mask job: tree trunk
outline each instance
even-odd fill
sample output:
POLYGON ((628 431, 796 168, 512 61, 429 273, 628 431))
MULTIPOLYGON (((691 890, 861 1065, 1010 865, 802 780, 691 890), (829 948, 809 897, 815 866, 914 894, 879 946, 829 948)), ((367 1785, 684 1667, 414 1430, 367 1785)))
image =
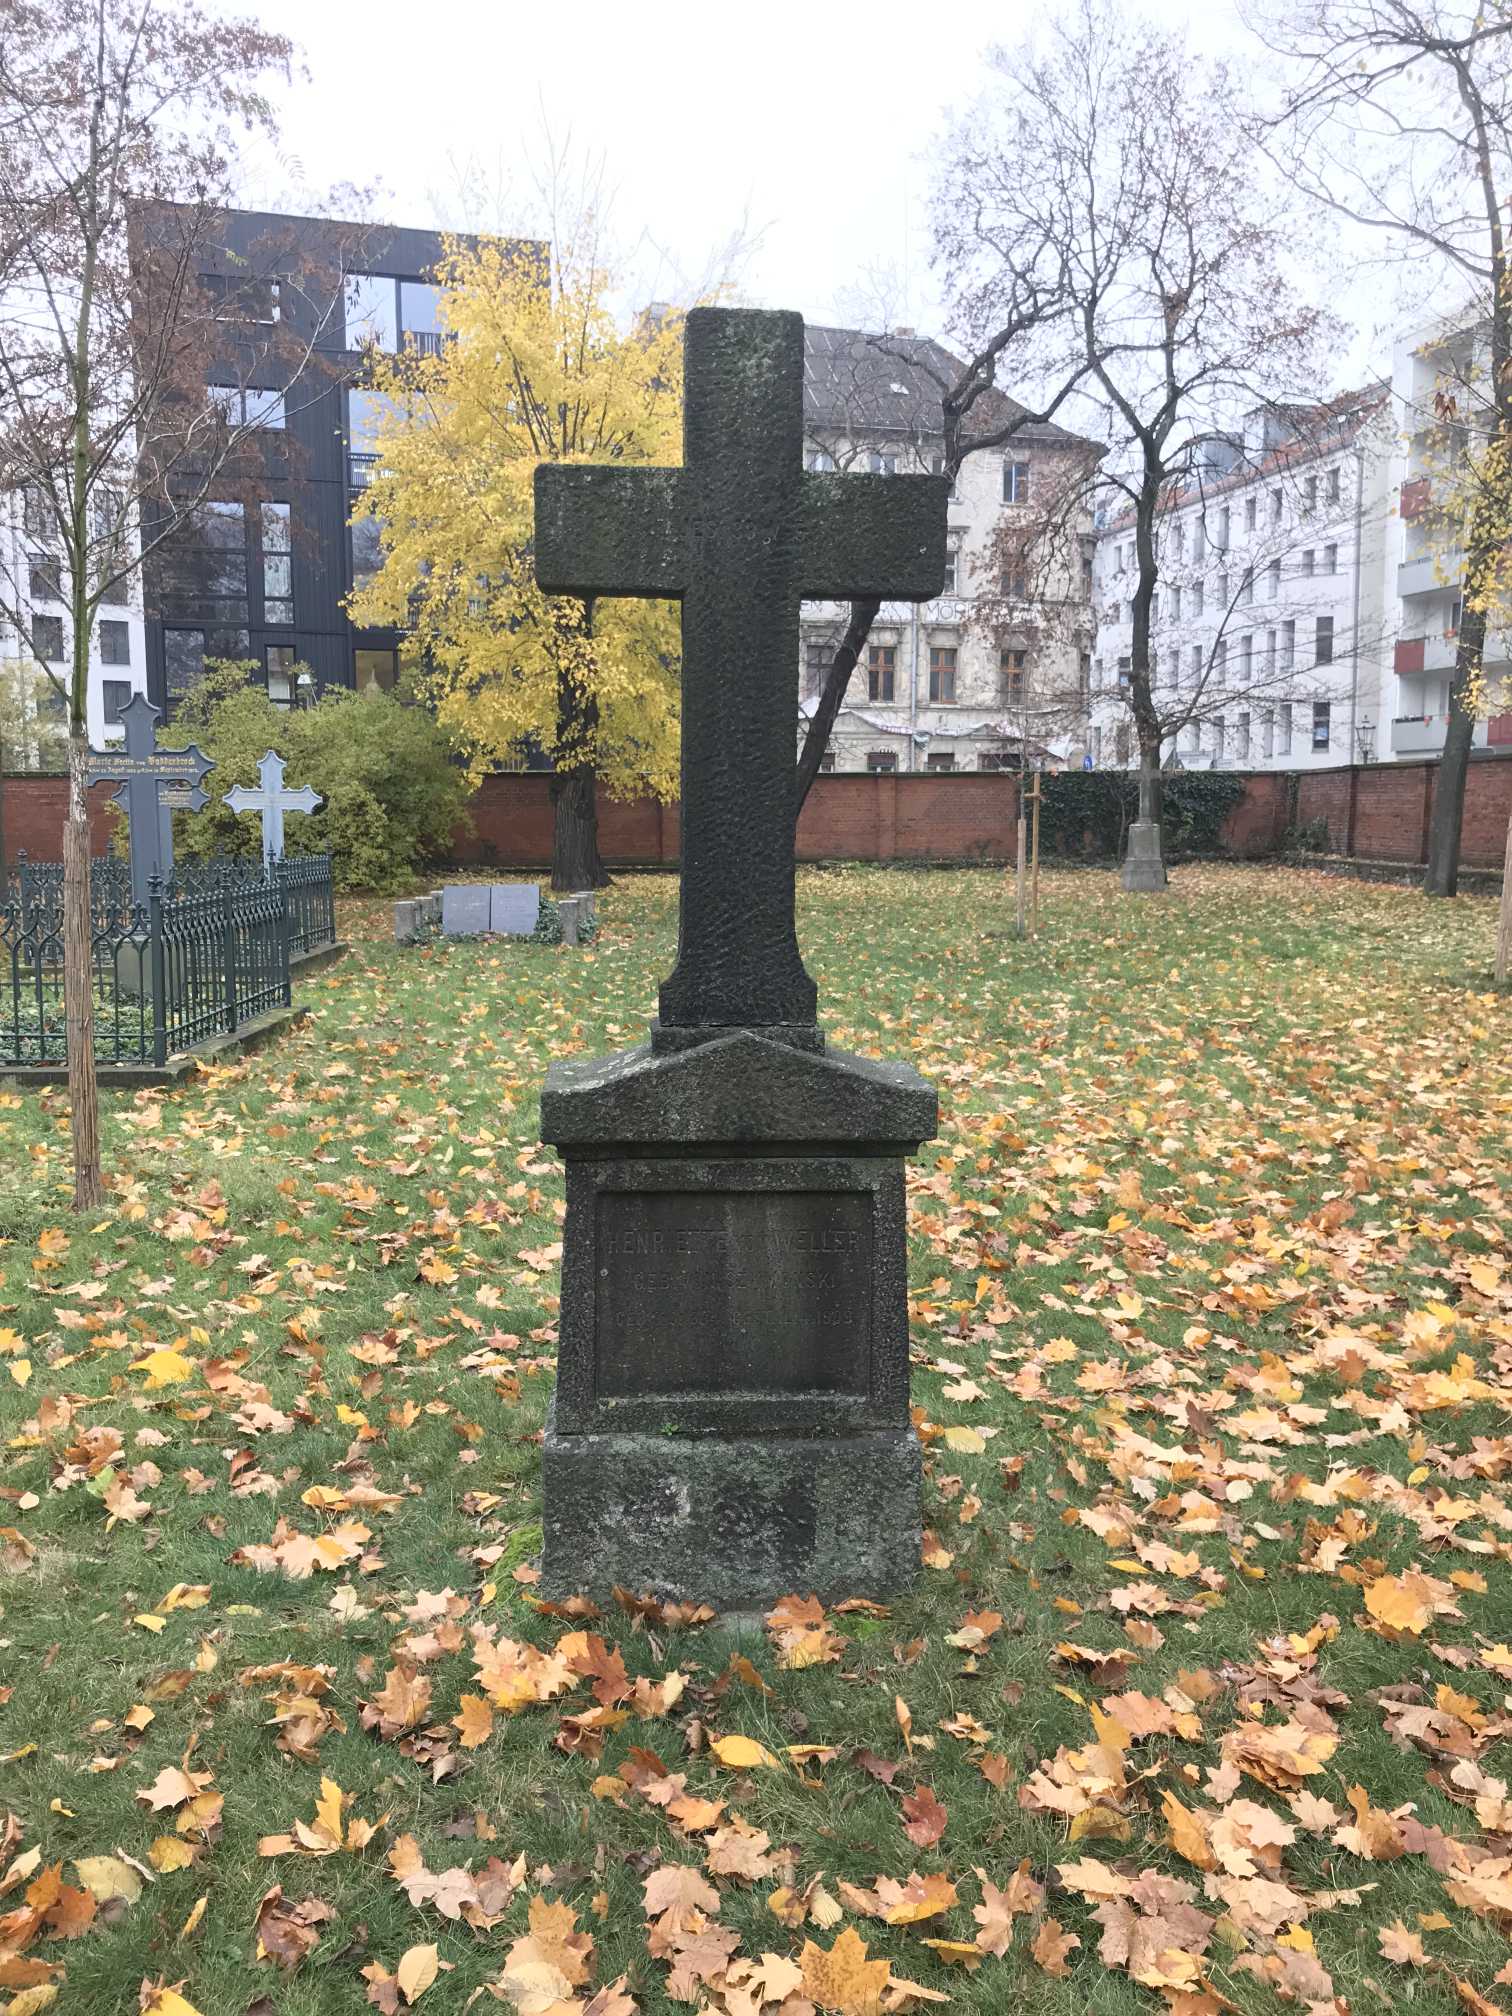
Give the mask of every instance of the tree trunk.
POLYGON ((810 722, 798 764, 794 817, 796 823, 819 769, 849 683, 881 603, 879 599, 871 598, 852 603, 847 631, 833 659, 814 715, 810 722))
POLYGON ((1424 894, 1436 897, 1456 896, 1464 805, 1475 718, 1471 702, 1471 692, 1483 653, 1485 620, 1483 612, 1466 610, 1462 614, 1454 677, 1451 685, 1445 746, 1436 774, 1429 837, 1429 856, 1423 884, 1424 894))
POLYGON ((590 764, 566 769, 558 768, 552 778, 551 795, 554 811, 553 850, 551 888, 561 894, 607 886, 609 879, 598 851, 596 789, 596 772, 590 764))
POLYGON ((87 754, 87 736, 75 730, 69 737, 69 801, 64 833, 64 994, 71 1137, 74 1166, 74 1210, 85 1212, 104 1203, 94 1033, 87 754))

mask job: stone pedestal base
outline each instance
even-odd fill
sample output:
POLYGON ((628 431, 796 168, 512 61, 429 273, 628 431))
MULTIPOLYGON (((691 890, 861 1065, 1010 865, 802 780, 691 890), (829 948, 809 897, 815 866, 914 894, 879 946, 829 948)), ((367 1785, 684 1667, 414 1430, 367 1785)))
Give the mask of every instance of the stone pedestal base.
POLYGON ((768 1605, 785 1593, 816 1593, 822 1601, 894 1593, 915 1579, 920 1552, 920 1451, 911 1429, 814 1438, 765 1436, 693 1438, 650 1433, 558 1434, 554 1408, 543 1445, 544 1535, 541 1594, 556 1598, 580 1591, 605 1597, 615 1586, 734 1609, 768 1605))
POLYGON ((1160 829, 1155 823, 1137 821, 1129 830, 1127 851, 1122 871, 1122 887, 1127 891, 1146 893, 1162 891, 1167 887, 1167 877, 1160 851, 1160 829))
POLYGON ((543 1585, 553 1595, 621 1586, 709 1602, 722 1610, 767 1604, 785 1593, 877 1596, 907 1585, 918 1571, 920 1456, 910 1425, 904 1157, 936 1128, 936 1095, 909 1067, 794 1045, 783 1029, 717 1031, 695 1045, 553 1064, 542 1098, 542 1137, 560 1146, 568 1169, 557 1386, 543 1452, 543 1585))

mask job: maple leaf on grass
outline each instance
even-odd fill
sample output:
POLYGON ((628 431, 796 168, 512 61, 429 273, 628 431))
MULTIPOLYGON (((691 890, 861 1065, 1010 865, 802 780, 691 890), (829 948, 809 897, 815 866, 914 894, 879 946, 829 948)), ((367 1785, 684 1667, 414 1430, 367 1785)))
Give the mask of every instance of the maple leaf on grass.
POLYGON ((948 1819, 948 1810, 936 1797, 931 1786, 924 1784, 914 1793, 902 1797, 903 1830, 910 1840, 920 1847, 932 1846, 943 1837, 948 1819))
POLYGON ((1065 1932, 1055 1917, 1046 1917, 1041 1923, 1031 1947, 1032 1958, 1043 1971, 1063 1979, 1069 1972, 1068 1957, 1081 1943, 1076 1935, 1065 1932))
POLYGON ((255 1919, 255 1957, 261 1961, 271 1961, 285 1971, 293 1971, 313 1950, 321 1935, 321 1927, 336 1916, 333 1907, 314 1897, 297 1901, 286 1899, 281 1886, 273 1886, 258 1903, 255 1919))
POLYGON ((852 1928, 845 1929, 828 1950, 806 1940, 799 1957, 802 1979, 802 1992, 819 2008, 838 2016, 880 2016, 883 1995, 891 1975, 890 1963, 886 1959, 870 1960, 865 1942, 852 1928))

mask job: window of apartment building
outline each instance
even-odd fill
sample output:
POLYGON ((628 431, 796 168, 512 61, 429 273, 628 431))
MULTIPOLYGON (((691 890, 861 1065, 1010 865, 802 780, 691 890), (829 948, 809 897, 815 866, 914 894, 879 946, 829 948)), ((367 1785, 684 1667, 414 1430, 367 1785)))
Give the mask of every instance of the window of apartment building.
POLYGON ((1245 519, 1246 531, 1252 533, 1257 529, 1258 509, 1258 499, 1251 497, 1246 500, 1245 509, 1245 519))
POLYGON ((1205 586, 1200 580, 1190 584, 1188 592, 1191 618, 1196 619, 1203 617, 1205 605, 1205 586))
POLYGON ((1282 521, 1284 506, 1283 490, 1279 487, 1275 487, 1271 493, 1271 510, 1270 514, 1272 525, 1279 525, 1282 521))
POLYGON ((1241 681, 1247 685, 1251 681, 1253 672, 1253 633, 1245 633, 1238 641, 1238 670, 1241 681))
POLYGON ((1190 657, 1191 675, 1194 684, 1200 681, 1203 669, 1203 649, 1201 645, 1192 645, 1190 657))
POLYGON ((62 601, 60 569, 60 561, 47 555, 28 555, 28 576, 29 596, 32 601, 62 601))
POLYGON ((128 601, 128 584, 122 572, 129 558, 126 542, 128 504, 125 493, 110 486, 102 486, 92 494, 91 504, 95 550, 93 557, 93 570, 96 580, 103 583, 99 597, 103 606, 125 606, 128 601))
POLYGON ((1002 570, 1001 593, 1006 600, 1016 603, 1024 603, 1030 599, 1030 588, 1028 566, 1021 556, 1009 561, 1002 570))
POLYGON ((1169 612, 1170 620, 1174 623, 1180 622, 1182 614, 1182 598, 1183 592, 1180 585, 1173 585, 1170 589, 1168 594, 1169 612))
POLYGON ((128 705, 134 690, 132 683, 126 680, 104 679, 101 686, 102 714, 104 726, 121 726, 123 709, 128 705))
POLYGON ((836 767, 836 754, 833 748, 827 745, 820 758, 819 769, 822 774, 829 774, 834 772, 836 767))
POLYGON ((1328 544, 1322 550, 1322 573, 1329 576, 1336 575, 1338 571, 1338 544, 1328 544))
POLYGON ((352 583, 354 590, 362 587, 379 572, 382 564, 381 528, 380 521, 367 517, 352 520, 349 528, 352 583))
POLYGON ((1316 509, 1318 498, 1318 478, 1315 473, 1310 475, 1305 479, 1303 488, 1305 509, 1310 512, 1316 509))
POLYGON ((1336 505, 1341 499, 1341 472, 1337 466, 1326 472, 1325 485, 1326 502, 1336 505))
POLYGON ((1295 647, 1296 625, 1292 618, 1282 622, 1280 633, 1281 647, 1280 661, 1282 670, 1289 672, 1295 667, 1295 647))
POLYGON ((956 698, 957 646, 931 646, 929 654, 929 697, 931 702, 939 704, 953 704, 956 698))
POLYGON ((1282 564, 1280 559, 1276 558, 1270 562, 1267 572, 1267 599, 1274 601, 1279 600, 1281 588, 1282 564))
POLYGON ((926 757, 926 771, 933 773, 944 773, 953 772, 957 766, 954 752, 930 752, 926 757))
POLYGON ((979 752, 977 763, 977 770, 982 773, 1001 773, 1017 770, 1019 766, 1018 761, 1014 753, 1006 749, 979 752))
POLYGON ((1306 549, 1301 553, 1300 570, 1303 577, 1312 577, 1315 572, 1315 553, 1313 549, 1306 549))
POLYGON ((1119 656, 1117 663, 1117 687, 1120 692, 1127 691, 1130 681, 1132 665, 1131 656, 1119 656))
POLYGON ((1273 627, 1265 632, 1265 672, 1267 677, 1274 676, 1277 660, 1277 633, 1273 627))
POLYGON ((1102 756, 1103 731, 1100 725, 1093 728, 1092 735, 1092 754, 1094 767, 1100 764, 1102 756))
POLYGON ((98 626, 99 643, 101 664, 111 666, 130 666, 131 660, 129 624, 121 620, 103 619, 98 626))
POLYGON ((805 466, 810 473, 833 473, 836 467, 835 458, 831 452, 821 447, 817 447, 807 450, 805 458, 805 466))
POLYGON ((269 700, 277 708, 286 711, 300 705, 296 652, 293 646, 267 646, 264 652, 266 687, 269 700))
POLYGON ((1170 535, 1172 556, 1178 562, 1184 560, 1185 536, 1185 525, 1179 521, 1173 527, 1170 535))
POLYGON ((1279 708, 1279 755, 1286 756, 1292 754, 1293 734, 1293 713, 1292 702, 1282 702, 1279 708))
MULTIPOLYGON (((930 456, 930 473, 938 477, 947 474, 946 457, 941 453, 930 456)), ((949 502, 960 502, 959 481, 959 471, 950 478, 949 502)))
POLYGON ((1183 725, 1182 742, 1184 753, 1195 758, 1200 752, 1200 730, 1196 721, 1190 721, 1183 725))
POLYGON ((372 690, 392 692, 397 684, 398 672, 398 653, 393 648, 357 648, 354 654, 354 665, 356 689, 360 693, 372 690))
POLYGON ((228 427, 282 430, 286 425, 285 396, 282 390, 271 388, 255 388, 212 384, 206 388, 210 401, 222 414, 228 427))
POLYGON ((1205 527, 1202 518, 1198 517, 1192 522, 1191 557, 1194 563, 1202 559, 1205 549, 1205 527))
POLYGON ((204 674, 207 659, 246 659, 250 653, 247 628, 233 625, 166 627, 163 633, 165 680, 168 696, 173 698, 189 691, 204 674))
POLYGON ((1092 672, 1092 662, 1090 653, 1084 651, 1079 655, 1078 674, 1078 696, 1081 709, 1085 712, 1090 703, 1092 672))
POLYGON ((1224 551, 1229 549, 1231 533, 1231 508, 1225 505, 1218 514, 1216 538, 1214 542, 1217 549, 1224 551))
POLYGON ((159 553, 159 590, 163 616, 208 626, 225 624, 244 629, 248 621, 248 570, 245 508, 240 501, 208 500, 187 516, 159 553))
POLYGON ((1026 461, 1010 461, 1003 462, 1003 502, 1010 504, 1023 504, 1029 502, 1030 466, 1026 461))
POLYGON ((1261 753, 1263 758, 1267 760, 1273 758, 1274 750, 1275 722, 1273 708, 1267 706, 1261 710, 1261 753))
POLYGON ((64 659, 62 617, 34 613, 31 620, 31 654, 40 663, 60 663, 64 659))
POLYGON ((345 282, 345 345, 350 351, 372 346, 387 353, 397 350, 401 342, 428 354, 438 354, 442 341, 438 314, 440 290, 429 283, 379 274, 349 273, 345 282))
POLYGON ((281 318, 281 293, 279 280, 270 276, 208 273, 198 275, 198 283, 210 320, 259 325, 275 325, 281 318))
POLYGON ((1226 725, 1224 717, 1220 715, 1211 723, 1211 752, 1214 760, 1221 763, 1225 759, 1226 749, 1226 725))
POLYGON ((1228 644, 1226 638, 1219 638, 1213 646, 1211 663, 1214 677, 1221 682, 1226 672, 1228 644))
POLYGON ((803 691, 806 696, 813 697, 822 691, 834 655, 832 643, 826 640, 811 640, 806 641, 804 648, 804 674, 803 691))
POLYGON ((46 492, 40 485, 26 484, 22 491, 23 532, 28 539, 48 540, 56 535, 57 527, 46 492))
POLYGON ((1235 760, 1242 763, 1248 761, 1250 753, 1251 717, 1249 713, 1245 712, 1238 715, 1236 723, 1234 752, 1235 760))
POLYGON ((1312 746, 1315 751, 1326 751, 1330 745, 1331 715, 1331 703, 1324 701, 1313 702, 1312 715, 1312 746))
POLYGON ((945 556, 942 594, 955 594, 957 590, 958 548, 955 544, 948 542, 945 556))
POLYGON ((897 474, 897 458, 895 453, 876 451, 870 451, 868 458, 869 473, 891 476, 897 474))
POLYGON ((1230 601, 1230 578, 1227 569, 1221 569, 1218 573, 1216 582, 1217 598, 1220 613, 1227 613, 1230 601))
POLYGON ((868 647, 868 699, 873 702, 892 702, 895 698, 897 647, 892 644, 873 644, 868 647))
POLYGON ((292 592, 292 553, 291 508, 288 503, 263 501, 260 506, 260 523, 262 551, 263 622, 269 626, 292 626, 295 620, 292 592))
POLYGON ((1025 688, 1027 660, 1027 649, 1006 647, 1000 650, 1001 692, 1004 699, 1011 702, 1022 701, 1025 688))
POLYGON ((1093 590, 1093 561, 1090 554, 1084 554, 1082 559, 1081 572, 1081 584, 1083 594, 1090 598, 1093 590))
POLYGON ((1334 655, 1334 619, 1331 615, 1316 618, 1315 645, 1315 663, 1319 665, 1332 664, 1334 655))
POLYGON ((898 758, 896 750, 869 750, 866 759, 867 772, 876 773, 892 773, 898 770, 898 758))

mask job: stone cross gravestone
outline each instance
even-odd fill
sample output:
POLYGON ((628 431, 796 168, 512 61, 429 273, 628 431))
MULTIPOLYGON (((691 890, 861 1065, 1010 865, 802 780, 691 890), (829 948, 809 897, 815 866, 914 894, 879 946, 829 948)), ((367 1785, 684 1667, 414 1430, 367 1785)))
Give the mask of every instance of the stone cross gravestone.
POLYGON ((238 786, 223 796, 223 802, 234 812, 257 812, 260 816, 264 874, 270 873, 274 862, 282 857, 284 850, 284 816, 287 811, 314 813, 325 801, 308 785, 293 790, 284 787, 285 761, 271 748, 258 763, 259 787, 238 786))
POLYGON ((547 593, 668 596, 682 601, 682 865, 678 954, 647 1043, 622 1055, 552 1065, 542 1097, 542 1133, 568 1165, 558 1382, 544 1443, 543 1587, 552 1593, 622 1584, 734 1606, 810 1589, 828 1598, 900 1587, 917 1572, 920 1456, 909 1422, 904 1160, 937 1126, 936 1094, 910 1067, 827 1051, 794 926, 795 717, 800 598, 932 598, 944 586, 946 479, 825 475, 802 471, 803 323, 797 314, 698 309, 687 318, 683 467, 541 467, 536 474, 536 570, 547 593))
POLYGON ((122 789, 114 795, 125 803, 129 819, 130 871, 133 904, 147 904, 153 877, 165 880, 172 867, 171 803, 165 803, 165 791, 177 794, 177 802, 200 809, 207 800, 200 787, 214 764, 194 745, 179 751, 158 748, 155 728, 161 716, 139 691, 122 709, 119 717, 125 729, 124 749, 87 752, 90 779, 121 782, 122 789))

